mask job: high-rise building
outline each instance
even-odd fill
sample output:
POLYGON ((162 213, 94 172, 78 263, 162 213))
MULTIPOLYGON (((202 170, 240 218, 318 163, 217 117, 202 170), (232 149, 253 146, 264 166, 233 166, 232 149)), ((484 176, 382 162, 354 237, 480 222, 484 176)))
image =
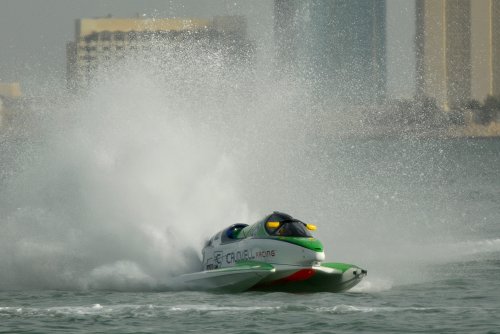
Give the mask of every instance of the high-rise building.
POLYGON ((254 44, 247 37, 245 17, 237 16, 222 16, 208 20, 204 19, 187 19, 165 18, 161 19, 145 18, 112 18, 80 19, 76 21, 76 28, 75 41, 67 43, 67 77, 68 87, 72 89, 89 87, 97 71, 125 57, 142 52, 148 52, 154 48, 164 45, 176 46, 181 49, 189 44, 198 45, 215 50, 224 50, 228 62, 248 59, 254 52, 254 44))
POLYGON ((417 0, 416 5, 417 16, 416 39, 417 63, 417 94, 433 97, 442 108, 446 110, 462 105, 470 99, 476 99, 482 102, 488 95, 500 96, 500 0, 417 0))
POLYGON ((471 85, 471 0, 416 0, 416 21, 417 95, 423 95, 434 98, 439 106, 446 110, 461 105, 470 99, 471 85))
POLYGON ((496 96, 500 96, 500 0, 475 0, 471 2, 471 52, 472 74, 472 98, 482 101, 489 95, 496 96))
POLYGON ((386 88, 386 4, 384 0, 334 0, 328 1, 274 0, 275 34, 278 60, 283 66, 312 81, 316 94, 349 104, 359 104, 372 103, 380 100, 385 96, 386 88))

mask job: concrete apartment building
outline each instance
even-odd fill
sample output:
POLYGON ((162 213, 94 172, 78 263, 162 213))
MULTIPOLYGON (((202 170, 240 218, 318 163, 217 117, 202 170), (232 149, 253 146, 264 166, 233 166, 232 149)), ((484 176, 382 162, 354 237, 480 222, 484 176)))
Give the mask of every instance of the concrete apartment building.
POLYGON ((226 16, 209 19, 189 19, 167 18, 157 19, 140 17, 136 18, 115 18, 111 17, 87 19, 80 19, 76 21, 76 28, 75 41, 67 43, 67 80, 69 89, 77 89, 84 88, 89 86, 100 67, 107 66, 135 53, 147 51, 164 44, 179 45, 196 41, 205 41, 204 46, 226 50, 228 58, 237 59, 245 59, 251 56, 255 48, 254 44, 247 39, 246 22, 245 17, 235 16, 226 16))
POLYGON ((476 99, 482 101, 489 95, 500 96, 500 0, 416 0, 416 7, 417 95, 424 95, 435 98, 438 103, 445 111, 462 105, 471 99, 476 99))
POLYGON ((322 98, 333 102, 354 105, 375 103, 385 98, 386 88, 386 2, 382 0, 342 0, 320 1, 284 0, 274 0, 274 27, 277 50, 277 60, 286 68, 292 69, 312 81, 316 92, 322 98))

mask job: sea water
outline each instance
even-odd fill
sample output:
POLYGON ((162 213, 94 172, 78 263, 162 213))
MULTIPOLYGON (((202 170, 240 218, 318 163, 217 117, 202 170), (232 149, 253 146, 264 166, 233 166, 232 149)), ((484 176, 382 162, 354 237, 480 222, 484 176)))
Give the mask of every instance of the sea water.
POLYGON ((117 71, 103 72, 95 87, 80 95, 42 101, 28 112, 20 112, 0 134, 0 333, 100 332, 105 333, 203 332, 262 333, 281 331, 293 333, 386 332, 494 333, 500 330, 500 271, 500 141, 496 139, 438 139, 407 135, 374 139, 362 131, 351 137, 337 136, 346 124, 332 121, 343 112, 333 104, 321 105, 298 78, 267 71, 228 70, 213 57, 206 63, 188 49, 185 56, 157 64, 157 58, 130 59, 117 71), (350 292, 305 294, 248 292, 236 294, 174 291, 169 282, 174 275, 200 270, 200 252, 205 240, 222 228, 235 223, 251 223, 277 209, 319 227, 315 234, 323 242, 328 261, 353 263, 367 270, 369 275, 350 292))

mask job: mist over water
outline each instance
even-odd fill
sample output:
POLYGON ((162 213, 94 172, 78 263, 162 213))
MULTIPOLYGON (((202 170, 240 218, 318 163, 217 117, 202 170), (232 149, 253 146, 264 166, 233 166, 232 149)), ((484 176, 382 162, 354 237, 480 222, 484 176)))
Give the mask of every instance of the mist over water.
POLYGON ((168 288, 169 277, 180 273, 199 270, 199 256, 204 240, 223 227, 238 222, 250 223, 273 210, 285 211, 298 218, 319 225, 316 235, 324 242, 328 260, 351 262, 368 269, 370 275, 361 290, 387 289, 394 285, 430 280, 426 270, 429 265, 461 260, 466 257, 500 250, 499 239, 488 237, 487 231, 498 218, 499 190, 496 174, 498 146, 490 142, 463 142, 413 138, 369 140, 337 137, 343 126, 331 116, 341 113, 335 105, 325 106, 308 91, 310 84, 291 73, 281 71, 268 62, 236 67, 225 63, 223 54, 191 46, 180 51, 169 46, 160 46, 146 54, 138 54, 101 70, 96 83, 88 92, 50 102, 43 100, 33 113, 19 120, 20 129, 1 133, 0 216, 0 288, 102 289, 143 290, 168 288))

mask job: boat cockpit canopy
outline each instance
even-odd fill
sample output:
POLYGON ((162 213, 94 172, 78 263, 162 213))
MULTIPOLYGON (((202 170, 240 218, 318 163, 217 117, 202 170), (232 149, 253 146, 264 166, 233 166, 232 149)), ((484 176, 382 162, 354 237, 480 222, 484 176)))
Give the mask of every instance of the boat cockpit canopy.
POLYGON ((223 244, 227 242, 235 241, 235 239, 239 239, 239 235, 242 229, 248 226, 247 224, 233 224, 222 232, 221 237, 221 243, 224 243, 223 244))
POLYGON ((267 218, 265 225, 264 225, 267 233, 272 236, 295 237, 312 237, 311 232, 310 234, 309 229, 314 230, 315 226, 307 224, 286 214, 278 212, 275 212, 267 218))

